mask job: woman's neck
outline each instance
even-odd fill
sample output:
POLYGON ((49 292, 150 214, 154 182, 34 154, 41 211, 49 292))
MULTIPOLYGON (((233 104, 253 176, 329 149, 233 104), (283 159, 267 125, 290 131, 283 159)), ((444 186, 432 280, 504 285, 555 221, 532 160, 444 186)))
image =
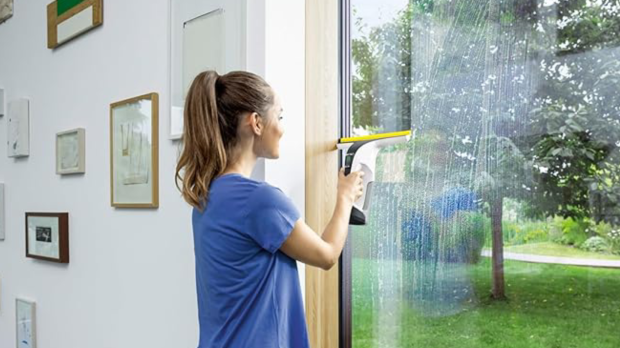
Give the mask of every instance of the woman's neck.
POLYGON ((233 173, 237 173, 249 178, 250 177, 256 163, 257 159, 256 155, 250 150, 237 153, 236 156, 232 156, 234 161, 228 165, 223 174, 233 173))

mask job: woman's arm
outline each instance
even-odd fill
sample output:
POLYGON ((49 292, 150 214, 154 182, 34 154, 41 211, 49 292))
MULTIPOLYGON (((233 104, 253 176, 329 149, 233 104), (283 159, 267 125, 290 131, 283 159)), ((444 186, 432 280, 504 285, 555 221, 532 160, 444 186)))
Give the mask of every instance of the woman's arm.
POLYGON ((346 178, 342 169, 339 175, 338 194, 335 209, 332 217, 321 236, 314 231, 300 218, 295 224, 293 230, 287 239, 279 249, 292 258, 312 266, 319 267, 325 270, 331 269, 336 263, 342 251, 347 237, 349 220, 354 201, 361 197, 363 190, 363 172, 359 171, 350 173, 346 178))

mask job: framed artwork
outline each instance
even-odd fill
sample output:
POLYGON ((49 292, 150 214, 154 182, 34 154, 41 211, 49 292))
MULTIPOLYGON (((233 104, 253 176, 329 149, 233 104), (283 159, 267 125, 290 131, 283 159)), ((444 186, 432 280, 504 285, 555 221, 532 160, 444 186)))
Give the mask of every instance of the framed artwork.
POLYGON ((17 348, 36 348, 36 333, 35 302, 17 298, 16 301, 16 343, 17 348))
POLYGON ((103 0, 57 0, 47 5, 48 43, 48 48, 53 49, 90 30, 102 24, 103 22, 103 0))
POLYGON ((85 130, 82 128, 75 129, 63 132, 57 133, 56 140, 56 173, 61 175, 68 174, 85 173, 85 130))
POLYGON ((0 0, 0 23, 2 23, 11 17, 12 17, 13 13, 13 0, 0 0))
POLYGON ((26 256, 31 258, 60 263, 69 263, 69 234, 68 213, 32 213, 26 213, 26 256))
POLYGON ((245 19, 246 7, 246 0, 218 0, 204 1, 200 0, 182 1, 170 0, 171 12, 171 39, 170 56, 171 92, 170 127, 169 139, 178 139, 182 136, 183 124, 184 104, 187 92, 195 77, 201 72, 207 70, 216 70, 220 75, 235 70, 244 70, 246 65, 245 53, 246 37, 246 23, 245 19))
POLYGON ((8 137, 8 157, 24 157, 29 155, 29 99, 22 98, 9 102, 8 107, 8 137))
POLYGON ((5 92, 3 88, 0 88, 0 117, 3 117, 5 113, 5 92))
POLYGON ((157 208, 159 203, 158 174, 158 93, 151 93, 110 104, 110 152, 111 174, 111 206, 119 208, 157 208))
POLYGON ((5 219, 5 193, 4 184, 0 182, 0 240, 4 240, 5 238, 5 230, 6 226, 5 219))

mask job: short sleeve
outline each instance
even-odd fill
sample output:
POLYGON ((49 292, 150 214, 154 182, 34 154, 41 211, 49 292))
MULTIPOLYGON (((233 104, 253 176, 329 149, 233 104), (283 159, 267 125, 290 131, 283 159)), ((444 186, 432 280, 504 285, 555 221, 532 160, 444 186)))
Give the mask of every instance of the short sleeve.
POLYGON ((253 240, 263 248, 271 253, 275 253, 281 246, 288 237, 292 231, 295 223, 300 217, 300 213, 289 198, 278 188, 263 182, 251 195, 247 207, 247 213, 245 221, 245 227, 246 231, 253 240))

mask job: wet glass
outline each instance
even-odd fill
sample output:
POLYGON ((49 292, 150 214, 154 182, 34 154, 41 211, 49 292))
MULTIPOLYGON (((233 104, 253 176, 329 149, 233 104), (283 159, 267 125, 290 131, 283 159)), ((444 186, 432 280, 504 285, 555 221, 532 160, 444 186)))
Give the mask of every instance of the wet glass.
POLYGON ((367 226, 353 226, 350 235, 352 288, 352 347, 529 347, 620 347, 620 82, 620 1, 600 0, 351 0, 351 53, 352 95, 351 134, 355 136, 412 129, 412 141, 383 149, 378 159, 370 213, 367 226))

